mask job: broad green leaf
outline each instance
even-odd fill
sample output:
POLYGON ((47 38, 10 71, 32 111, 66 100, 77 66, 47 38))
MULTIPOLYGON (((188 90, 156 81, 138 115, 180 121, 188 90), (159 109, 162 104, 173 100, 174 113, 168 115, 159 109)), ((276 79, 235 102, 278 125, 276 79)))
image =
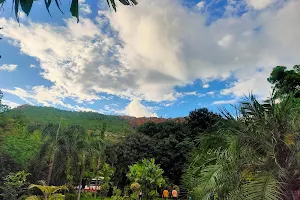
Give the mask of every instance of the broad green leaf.
POLYGON ((22 9, 27 15, 28 16, 32 7, 33 1, 34 0, 20 0, 21 7, 22 9))
POLYGON ((72 15, 73 16, 77 18, 77 24, 79 21, 79 17, 78 4, 78 0, 72 0, 72 5, 71 3, 70 11, 72 15))

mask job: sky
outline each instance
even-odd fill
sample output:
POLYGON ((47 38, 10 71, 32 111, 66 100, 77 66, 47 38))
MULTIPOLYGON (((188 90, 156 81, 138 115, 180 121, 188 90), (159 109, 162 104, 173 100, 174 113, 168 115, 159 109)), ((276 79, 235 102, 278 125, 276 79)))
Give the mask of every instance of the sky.
POLYGON ((123 6, 119 4, 116 13, 109 9, 105 0, 80 0, 80 23, 68 13, 69 2, 62 1, 63 15, 54 5, 50 7, 51 17, 47 12, 43 1, 35 1, 30 16, 20 12, 20 24, 16 21, 11 9, 11 1, 7 0, 0 14, 0 26, 4 28, 0 32, 2 39, 0 43, 0 88, 4 94, 3 102, 13 108, 23 104, 55 107, 67 110, 100 112, 104 114, 155 117, 180 117, 188 115, 194 109, 205 107, 215 112, 224 107, 230 109, 251 91, 259 99, 263 100, 270 96, 272 89, 267 80, 273 67, 280 65, 290 68, 299 63, 300 47, 300 0, 138 0, 138 6, 123 6))

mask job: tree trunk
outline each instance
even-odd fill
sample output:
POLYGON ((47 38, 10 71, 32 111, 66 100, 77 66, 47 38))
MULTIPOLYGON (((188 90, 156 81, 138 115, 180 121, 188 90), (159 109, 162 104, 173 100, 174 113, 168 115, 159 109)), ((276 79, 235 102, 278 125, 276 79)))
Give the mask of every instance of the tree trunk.
POLYGON ((85 168, 85 154, 83 154, 82 163, 82 168, 80 176, 80 180, 78 192, 77 200, 80 200, 81 193, 82 181, 83 175, 85 168))
POLYGON ((98 159, 96 170, 95 172, 96 176, 96 184, 95 191, 96 189, 94 196, 95 199, 97 196, 98 181, 98 173, 100 166, 100 159, 98 159))
POLYGON ((48 185, 50 185, 52 174, 53 169, 54 165, 54 161, 53 157, 55 156, 51 156, 49 163, 48 170, 47 182, 45 183, 48 185))
POLYGON ((82 187, 82 182, 83 174, 83 170, 82 170, 80 175, 80 179, 78 191, 77 200, 80 200, 81 193, 82 187))

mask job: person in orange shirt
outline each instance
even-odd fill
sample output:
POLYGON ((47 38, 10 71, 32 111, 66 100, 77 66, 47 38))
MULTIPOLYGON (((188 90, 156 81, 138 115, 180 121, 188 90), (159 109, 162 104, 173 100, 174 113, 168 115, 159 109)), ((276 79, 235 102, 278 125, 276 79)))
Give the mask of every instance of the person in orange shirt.
POLYGON ((177 200, 178 198, 178 193, 175 187, 174 187, 172 191, 172 194, 173 200, 177 200))
POLYGON ((166 200, 167 200, 169 196, 169 192, 166 187, 163 192, 162 197, 163 198, 166 200))

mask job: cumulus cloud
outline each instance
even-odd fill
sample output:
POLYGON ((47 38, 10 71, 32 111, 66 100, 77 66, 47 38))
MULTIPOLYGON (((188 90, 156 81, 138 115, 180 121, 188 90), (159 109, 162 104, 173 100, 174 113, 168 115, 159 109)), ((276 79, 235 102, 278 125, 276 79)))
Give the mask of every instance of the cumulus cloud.
POLYGON ((9 106, 11 108, 15 108, 21 105, 19 104, 8 100, 4 100, 3 98, 2 102, 3 104, 9 106))
POLYGON ((209 83, 208 85, 207 83, 202 86, 204 88, 209 88, 209 83))
POLYGON ((0 71, 6 71, 11 72, 17 69, 17 65, 13 64, 2 64, 4 65, 0 66, 0 71))
POLYGON ((254 8, 255 9, 259 9, 257 10, 263 9, 267 7, 276 1, 277 0, 246 0, 246 1, 249 6, 254 8))
POLYGON ((140 103, 141 102, 136 99, 135 99, 129 103, 125 110, 125 114, 130 115, 128 116, 143 117, 157 117, 157 114, 149 109, 149 108, 140 103))
POLYGON ((300 1, 292 0, 286 2, 282 7, 265 9, 258 13, 251 10, 240 17, 227 17, 221 18, 207 25, 206 15, 201 13, 194 13, 178 1, 170 0, 140 1, 139 6, 131 7, 120 6, 117 13, 99 11, 96 21, 82 17, 79 25, 72 19, 67 19, 64 26, 60 26, 43 23, 36 23, 29 21, 27 26, 4 18, 0 18, 0 24, 6 27, 1 33, 12 40, 14 45, 20 46, 21 52, 39 60, 43 77, 53 83, 52 87, 46 88, 42 86, 33 87, 28 92, 41 102, 47 103, 56 102, 64 102, 64 98, 70 98, 78 102, 89 102, 101 99, 101 93, 105 93, 131 100, 135 99, 131 105, 138 107, 141 100, 156 102, 172 101, 185 95, 193 95, 188 93, 180 95, 174 90, 175 86, 182 86, 193 83, 196 79, 205 80, 212 80, 225 79, 231 76, 236 80, 224 90, 222 94, 238 96, 251 90, 261 96, 267 96, 270 88, 266 81, 267 75, 273 67, 279 64, 290 66, 298 62, 300 40, 296 40, 300 33, 300 29, 298 25, 300 1), (52 96, 46 98, 43 91, 49 92, 52 96), (257 68, 262 68, 263 73, 257 72, 257 68))
POLYGON ((205 5, 205 2, 203 1, 201 1, 196 4, 196 8, 199 10, 203 9, 205 5))
POLYGON ((30 64, 30 66, 28 67, 32 68, 36 68, 39 67, 33 64, 30 64))

